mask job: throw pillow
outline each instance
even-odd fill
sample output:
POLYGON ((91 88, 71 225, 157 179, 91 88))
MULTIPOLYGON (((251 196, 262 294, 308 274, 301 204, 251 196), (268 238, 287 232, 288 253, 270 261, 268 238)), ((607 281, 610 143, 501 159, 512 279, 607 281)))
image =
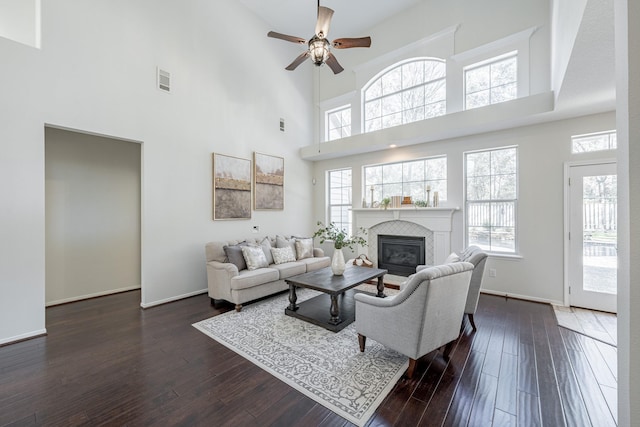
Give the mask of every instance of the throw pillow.
POLYGON ((236 265, 239 271, 242 270, 247 269, 247 265, 241 250, 242 247, 248 245, 246 241, 234 245, 224 246, 223 249, 225 252, 227 259, 227 261, 236 265))
POLYGON ((313 238, 296 238, 295 243, 296 254, 298 260, 306 258, 313 258, 313 238))
POLYGON ((453 252, 445 259, 444 264, 459 262, 460 261, 460 257, 454 252, 453 252))
POLYGON ((247 269, 251 271, 260 268, 268 266, 268 262, 261 246, 241 246, 242 253, 247 265, 247 269))
POLYGON ((271 251, 272 246, 269 237, 265 237, 260 243, 262 249, 266 258, 267 262, 269 265, 274 263, 273 258, 271 251))
POLYGON ((296 253, 295 242, 295 238, 288 238, 283 236, 277 235, 276 238, 276 248, 279 248, 290 247, 292 252, 294 256, 294 258, 296 253))
POLYGON ((297 261, 292 251, 290 246, 282 248, 271 248, 271 250, 275 265, 276 264, 282 264, 288 262, 297 261))

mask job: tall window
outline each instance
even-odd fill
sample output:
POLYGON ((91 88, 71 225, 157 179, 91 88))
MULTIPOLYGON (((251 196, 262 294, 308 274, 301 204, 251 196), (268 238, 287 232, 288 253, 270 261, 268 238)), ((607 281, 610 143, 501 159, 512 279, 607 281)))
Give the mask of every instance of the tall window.
POLYGON ((465 153, 466 205, 466 238, 468 245, 476 245, 486 250, 494 252, 515 253, 517 248, 516 217, 518 194, 517 147, 505 148, 465 153))
POLYGON ((350 210, 352 206, 352 173, 351 169, 341 169, 328 172, 328 186, 329 190, 328 195, 329 201, 328 212, 329 222, 333 222, 339 228, 346 231, 351 234, 351 214, 350 210))
POLYGON ((578 153, 608 150, 613 150, 617 148, 617 135, 616 131, 606 131, 608 132, 603 132, 581 135, 572 136, 572 153, 578 153))
POLYGON ((434 192, 438 192, 439 200, 444 202, 447 198, 447 156, 436 157, 410 161, 364 167, 364 176, 365 188, 363 194, 368 205, 373 201, 379 203, 383 198, 395 196, 410 196, 413 202, 426 201, 428 188, 430 192, 430 198, 433 198, 434 192))
POLYGON ((347 105, 342 107, 326 112, 326 133, 325 140, 329 141, 351 136, 351 105, 347 105))
POLYGON ((517 97, 517 52, 513 52, 509 54, 467 67, 464 72, 465 78, 465 108, 470 109, 498 103, 518 98, 517 97))
POLYGON ((438 59, 415 59, 395 66, 373 80, 363 89, 364 132, 369 132, 446 114, 446 72, 445 61, 438 59))

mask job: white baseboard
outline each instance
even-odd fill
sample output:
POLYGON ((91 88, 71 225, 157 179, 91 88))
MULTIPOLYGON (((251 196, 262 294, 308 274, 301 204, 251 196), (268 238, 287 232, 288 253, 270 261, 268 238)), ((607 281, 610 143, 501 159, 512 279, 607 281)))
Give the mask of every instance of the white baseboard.
POLYGON ((4 345, 22 341, 40 336, 48 334, 45 328, 40 330, 34 331, 16 336, 0 340, 0 345, 4 345))
POLYGON ((64 299, 47 302, 44 306, 48 307, 68 303, 88 299, 108 295, 129 291, 134 290, 141 289, 140 284, 135 286, 127 287, 116 289, 80 296, 64 299))
POLYGON ((148 303, 142 303, 139 305, 143 308, 148 308, 168 303, 183 299, 209 292, 207 287, 206 289, 200 290, 185 294, 176 296, 162 300, 152 302, 148 303))
POLYGON ((530 296, 504 292, 493 291, 491 290, 481 289, 481 293, 492 295, 512 298, 530 301, 534 302, 543 303, 554 305, 563 305, 563 302, 561 301, 535 297, 530 296))

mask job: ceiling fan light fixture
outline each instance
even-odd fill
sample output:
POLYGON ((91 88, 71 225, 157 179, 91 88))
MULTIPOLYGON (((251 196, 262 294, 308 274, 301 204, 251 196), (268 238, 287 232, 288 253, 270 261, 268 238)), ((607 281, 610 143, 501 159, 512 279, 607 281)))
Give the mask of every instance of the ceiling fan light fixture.
POLYGON ((309 51, 311 59, 316 66, 320 66, 325 62, 329 55, 329 42, 325 38, 321 38, 314 36, 309 42, 309 51))

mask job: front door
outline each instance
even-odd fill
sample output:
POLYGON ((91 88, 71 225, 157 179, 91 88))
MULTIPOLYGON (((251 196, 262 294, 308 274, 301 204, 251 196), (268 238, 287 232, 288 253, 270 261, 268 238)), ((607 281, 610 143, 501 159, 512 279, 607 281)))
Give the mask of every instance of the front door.
POLYGON ((569 223, 569 255, 568 259, 569 299, 570 305, 591 309, 616 313, 617 307, 617 175, 615 162, 569 166, 569 189, 568 193, 569 223))

